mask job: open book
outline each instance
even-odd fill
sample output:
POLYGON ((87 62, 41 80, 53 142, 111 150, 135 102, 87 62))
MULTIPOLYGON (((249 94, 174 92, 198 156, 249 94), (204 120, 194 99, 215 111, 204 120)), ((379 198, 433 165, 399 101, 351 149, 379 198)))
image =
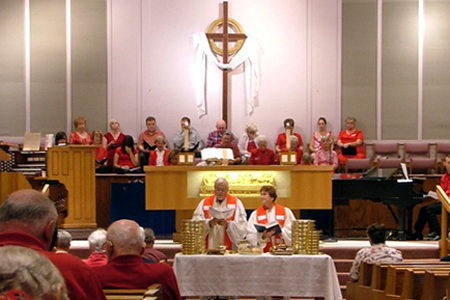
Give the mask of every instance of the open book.
POLYGON ((201 150, 201 154, 202 160, 207 161, 205 160, 212 159, 223 159, 234 160, 234 157, 232 149, 226 148, 206 148, 201 150))
POLYGON ((211 217, 218 219, 225 219, 225 220, 233 216, 234 208, 226 208, 223 210, 214 209, 211 205, 209 209, 211 217))
POLYGON ((282 231, 282 229, 280 225, 277 221, 275 221, 265 224, 259 224, 255 223, 254 225, 257 231, 262 233, 263 232, 267 230, 268 231, 275 229, 275 234, 280 234, 282 231))

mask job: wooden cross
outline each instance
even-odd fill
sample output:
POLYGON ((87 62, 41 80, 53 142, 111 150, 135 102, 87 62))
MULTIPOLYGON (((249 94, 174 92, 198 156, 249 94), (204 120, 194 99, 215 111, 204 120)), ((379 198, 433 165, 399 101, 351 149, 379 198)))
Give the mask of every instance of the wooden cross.
MULTIPOLYGON (((223 45, 222 61, 224 64, 228 64, 230 55, 229 51, 228 42, 236 42, 240 40, 245 41, 246 37, 245 33, 229 33, 228 30, 229 21, 228 12, 228 1, 224 0, 223 5, 223 14, 222 33, 206 33, 207 38, 214 41, 221 41, 223 45)), ((229 123, 228 114, 228 70, 224 69, 222 72, 223 81, 222 102, 222 119, 229 123)))

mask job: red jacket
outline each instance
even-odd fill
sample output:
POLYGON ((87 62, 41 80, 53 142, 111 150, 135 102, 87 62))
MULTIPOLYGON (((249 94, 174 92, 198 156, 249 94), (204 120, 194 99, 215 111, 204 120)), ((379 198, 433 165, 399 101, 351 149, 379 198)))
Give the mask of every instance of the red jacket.
POLYGON ((33 249, 49 258, 52 263, 58 268, 65 280, 69 298, 72 300, 82 300, 91 299, 106 300, 102 287, 98 279, 91 268, 80 259, 72 254, 64 253, 57 254, 46 250, 40 241, 35 237, 29 234, 21 232, 5 232, 0 234, 0 246, 12 245, 21 246, 33 249))

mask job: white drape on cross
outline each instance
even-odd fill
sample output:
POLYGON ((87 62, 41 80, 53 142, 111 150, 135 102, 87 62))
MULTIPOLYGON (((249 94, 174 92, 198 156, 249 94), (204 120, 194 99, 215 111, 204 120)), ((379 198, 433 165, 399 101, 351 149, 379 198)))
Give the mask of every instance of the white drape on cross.
POLYGON ((240 66, 244 62, 245 71, 245 79, 246 91, 245 95, 246 105, 246 114, 249 114, 253 112, 254 102, 258 94, 260 83, 259 63, 257 54, 258 50, 258 43, 256 38, 252 35, 248 35, 242 48, 233 56, 228 64, 222 63, 212 51, 205 33, 199 33, 194 35, 195 57, 193 73, 196 99, 199 116, 200 117, 206 114, 206 69, 207 57, 216 64, 217 67, 223 70, 233 70, 240 66))

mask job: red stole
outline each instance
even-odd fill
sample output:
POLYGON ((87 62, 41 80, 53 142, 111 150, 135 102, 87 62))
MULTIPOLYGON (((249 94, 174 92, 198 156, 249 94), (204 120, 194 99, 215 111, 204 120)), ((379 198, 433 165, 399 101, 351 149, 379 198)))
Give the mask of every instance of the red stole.
MULTIPOLYGON (((203 211, 206 219, 207 219, 211 218, 209 211, 209 206, 213 206, 215 199, 215 195, 211 195, 211 196, 206 197, 203 204, 203 211)), ((229 194, 227 194, 226 202, 228 207, 233 206, 235 207, 232 217, 227 219, 227 221, 229 221, 234 220, 236 209, 237 202, 237 198, 229 194)), ((224 244, 227 248, 227 250, 232 250, 232 246, 233 244, 226 231, 225 229, 224 242, 224 244)), ((208 249, 208 245, 209 233, 206 237, 206 249, 208 249)))
MULTIPOLYGON (((275 220, 279 223, 282 228, 284 227, 284 223, 286 218, 285 207, 281 205, 275 204, 274 203, 275 213, 275 220)), ((257 222, 260 224, 268 224, 267 210, 265 206, 262 206, 257 209, 257 222)), ((282 244, 285 242, 282 238, 281 234, 278 234, 272 237, 275 239, 275 245, 282 244)), ((266 252, 270 251, 271 247, 273 246, 272 241, 272 239, 269 239, 265 248, 264 247, 264 252, 266 252)))

